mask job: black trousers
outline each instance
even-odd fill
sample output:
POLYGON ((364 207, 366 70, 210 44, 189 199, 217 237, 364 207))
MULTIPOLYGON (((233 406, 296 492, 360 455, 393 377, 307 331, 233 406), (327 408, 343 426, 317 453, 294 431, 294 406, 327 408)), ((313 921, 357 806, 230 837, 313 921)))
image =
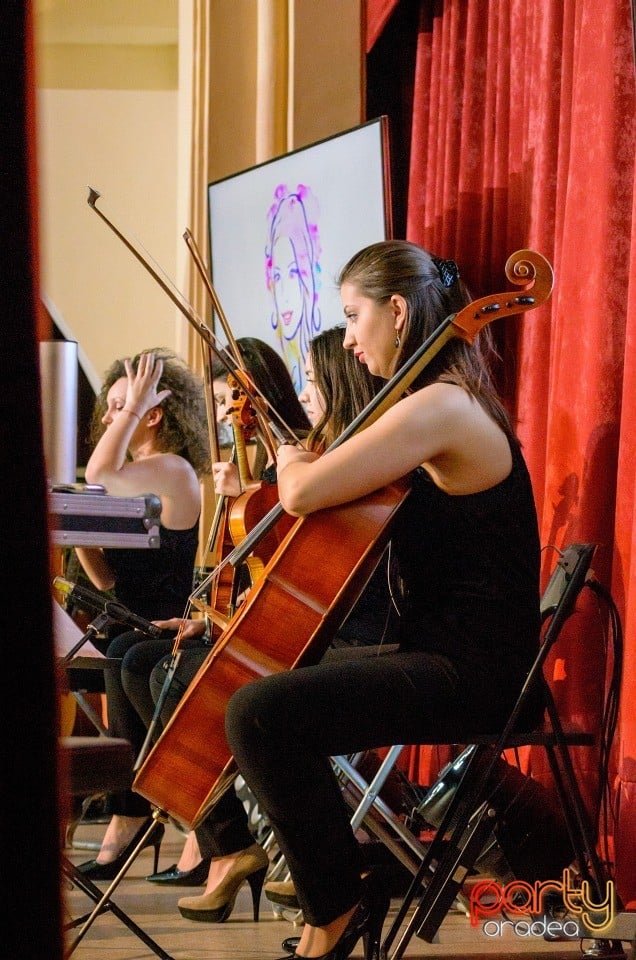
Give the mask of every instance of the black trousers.
MULTIPOLYGON (((170 638, 149 638, 137 631, 127 631, 114 638, 108 646, 107 655, 121 660, 120 670, 105 670, 105 684, 108 718, 108 730, 111 735, 129 740, 136 754, 141 751, 154 711, 154 704, 149 686, 149 675, 159 659, 170 653, 174 641, 170 638)), ((107 803, 107 812, 111 815, 116 814, 137 817, 150 815, 151 806, 147 800, 131 790, 109 795, 107 803)))
MULTIPOLYGON (((196 827, 195 832, 202 857, 218 857, 230 855, 245 849, 254 843, 254 838, 249 829, 247 812, 232 786, 222 796, 204 820, 196 827)), ((165 726, 199 668, 210 652, 210 647, 199 647, 182 650, 180 660, 165 698, 161 714, 161 724, 165 726)), ((163 657, 151 672, 149 689, 154 703, 158 702, 163 690, 169 658, 163 657)))
MULTIPOLYGON (((202 856, 220 857, 230 855, 246 848, 255 841, 249 829, 247 812, 234 790, 230 788, 225 792, 209 814, 194 830, 202 856)), ((204 660, 210 652, 210 647, 183 649, 178 666, 165 695, 160 722, 165 726, 204 660)), ((153 702, 157 703, 163 694, 170 658, 163 657, 151 673, 150 686, 153 702)), ((354 647, 349 646, 339 649, 329 649, 325 655, 325 660, 377 655, 379 648, 368 646, 354 647)), ((395 650, 395 646, 388 648, 395 650)))
POLYGON ((516 698, 517 688, 502 697, 497 681, 489 682, 487 669, 474 681, 461 676, 443 656, 416 651, 322 661, 318 665, 264 677, 243 686, 231 697, 226 713, 226 736, 243 777, 271 823, 293 879, 305 919, 313 925, 325 925, 351 908, 360 898, 361 857, 359 847, 350 826, 348 810, 329 758, 399 743, 426 743, 432 735, 445 737, 442 742, 463 742, 468 728, 474 729, 481 711, 493 720, 493 702, 500 704, 504 715, 516 698))

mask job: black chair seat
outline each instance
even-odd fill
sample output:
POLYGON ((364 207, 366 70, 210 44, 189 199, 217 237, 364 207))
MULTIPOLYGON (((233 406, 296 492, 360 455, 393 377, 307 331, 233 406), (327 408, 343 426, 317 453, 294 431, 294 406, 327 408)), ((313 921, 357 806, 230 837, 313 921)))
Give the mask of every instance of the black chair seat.
POLYGON ((66 768, 70 793, 74 796, 86 796, 97 793, 114 792, 128 789, 133 779, 134 752, 130 743, 125 739, 85 736, 72 736, 59 739, 62 753, 62 760, 66 768))

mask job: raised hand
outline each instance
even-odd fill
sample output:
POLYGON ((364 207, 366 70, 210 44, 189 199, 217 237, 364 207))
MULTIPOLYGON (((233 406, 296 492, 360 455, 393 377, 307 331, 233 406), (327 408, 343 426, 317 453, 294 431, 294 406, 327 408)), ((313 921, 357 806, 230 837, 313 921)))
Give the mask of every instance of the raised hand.
POLYGON ((134 370, 129 359, 124 360, 128 381, 125 408, 141 417, 149 410, 159 405, 172 393, 168 388, 157 392, 157 387, 163 371, 163 362, 161 358, 156 358, 154 353, 142 353, 139 359, 137 371, 134 370))

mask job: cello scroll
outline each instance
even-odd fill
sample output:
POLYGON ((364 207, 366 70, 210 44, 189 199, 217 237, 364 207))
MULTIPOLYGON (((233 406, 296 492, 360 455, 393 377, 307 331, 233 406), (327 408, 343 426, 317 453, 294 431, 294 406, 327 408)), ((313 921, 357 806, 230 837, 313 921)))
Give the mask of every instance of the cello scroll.
POLYGON ((526 286, 523 295, 511 296, 510 292, 502 294, 489 295, 473 301, 452 319, 452 323, 459 335, 471 343, 484 325, 494 319, 520 313, 537 307, 549 298, 553 287, 553 271, 550 263, 544 256, 533 250, 523 249, 510 255, 505 265, 506 278, 512 283, 526 286))

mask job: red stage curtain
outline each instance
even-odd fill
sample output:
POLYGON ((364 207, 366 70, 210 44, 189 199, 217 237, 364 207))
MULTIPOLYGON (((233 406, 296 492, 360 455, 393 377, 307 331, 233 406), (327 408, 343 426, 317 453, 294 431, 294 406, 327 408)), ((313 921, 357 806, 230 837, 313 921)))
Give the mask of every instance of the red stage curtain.
MULTIPOLYGON (((518 0, 421 0, 413 110, 406 236, 444 256, 454 256, 475 296, 507 289, 503 268, 509 253, 522 248, 536 249, 553 262, 556 286, 550 302, 520 318, 494 324, 504 363, 499 373, 505 397, 516 418, 532 477, 540 517, 542 544, 560 547, 575 539, 599 543, 593 569, 618 602, 625 629, 624 681, 617 753, 620 811, 616 860, 619 891, 625 900, 636 897, 636 732, 636 552, 632 562, 634 475, 636 459, 636 389, 633 357, 635 287, 634 254, 634 144, 635 90, 631 12, 629 0, 540 0, 532 5, 518 0)), ((566 713, 597 723, 604 680, 603 635, 599 617, 592 602, 583 606, 567 636, 565 661, 556 665, 555 690, 566 713)), ((591 799, 595 793, 594 760, 583 751, 577 760, 591 799)), ((411 770, 428 783, 437 758, 422 750, 411 770)), ((387 4, 367 0, 367 24, 375 30, 387 13, 387 4)), ((555 553, 545 550, 543 575, 554 565, 555 553)), ((542 776, 539 757, 531 757, 532 771, 542 776)))
POLYGON ((386 23, 394 9, 398 4, 400 0, 375 0, 375 2, 368 2, 366 10, 366 50, 369 52, 380 35, 386 23))

